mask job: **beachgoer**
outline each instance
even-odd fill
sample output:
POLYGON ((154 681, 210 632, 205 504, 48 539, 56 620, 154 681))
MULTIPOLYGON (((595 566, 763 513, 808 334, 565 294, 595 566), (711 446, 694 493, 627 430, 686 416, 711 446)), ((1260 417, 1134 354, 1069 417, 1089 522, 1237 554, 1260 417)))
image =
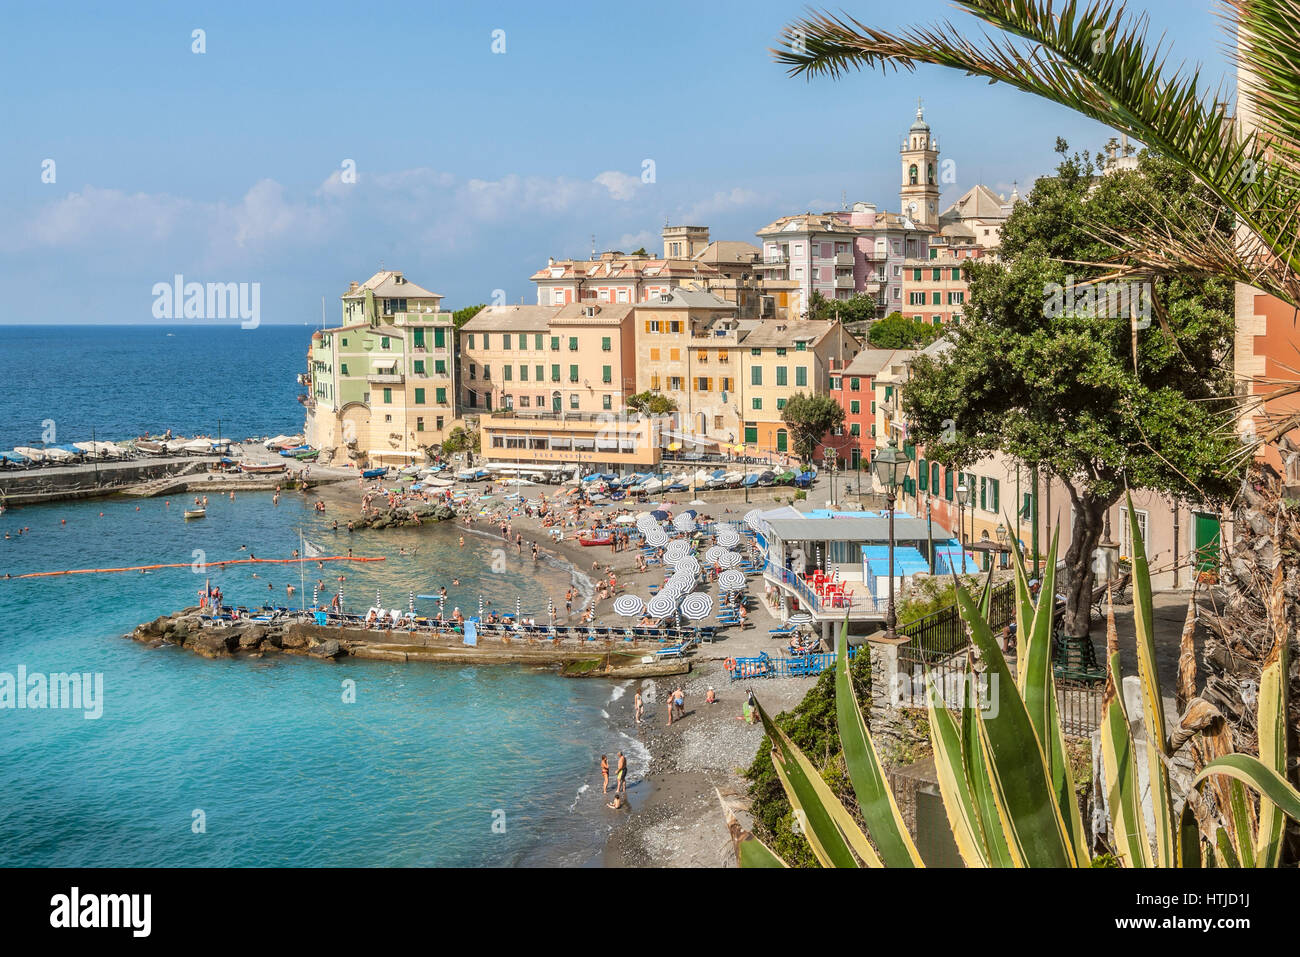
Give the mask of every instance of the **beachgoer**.
POLYGON ((644 707, 643 699, 640 690, 637 690, 634 697, 634 714, 637 725, 641 724, 643 715, 644 707))
POLYGON ((619 750, 616 773, 617 777, 616 793, 622 792, 625 793, 627 788, 627 760, 623 752, 619 750))
POLYGON ((627 807, 628 803, 622 794, 616 793, 613 800, 607 803, 607 807, 614 809, 622 809, 627 807))
POLYGON ((600 765, 603 778, 603 785, 602 792, 607 794, 609 779, 609 775, 610 769, 606 754, 601 756, 601 757, 600 765))

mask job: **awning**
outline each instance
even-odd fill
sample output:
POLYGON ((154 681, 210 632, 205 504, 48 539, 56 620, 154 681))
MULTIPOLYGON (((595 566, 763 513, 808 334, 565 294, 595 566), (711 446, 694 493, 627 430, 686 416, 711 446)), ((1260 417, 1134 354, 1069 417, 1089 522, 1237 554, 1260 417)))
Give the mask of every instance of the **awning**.
POLYGON ((397 364, 397 358, 391 358, 387 359, 376 359, 372 360, 372 365, 375 370, 391 370, 395 368, 397 364))

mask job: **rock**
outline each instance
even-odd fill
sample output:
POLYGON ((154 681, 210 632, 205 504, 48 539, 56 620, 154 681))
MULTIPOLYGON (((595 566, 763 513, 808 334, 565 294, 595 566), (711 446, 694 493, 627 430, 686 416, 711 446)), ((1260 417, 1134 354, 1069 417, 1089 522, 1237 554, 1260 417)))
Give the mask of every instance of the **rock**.
POLYGON ((264 649, 273 648, 277 649, 282 647, 282 632, 272 630, 268 630, 262 641, 262 646, 264 649))
POLYGON ((327 639, 310 648, 310 653, 315 656, 333 659, 338 657, 344 654, 344 650, 341 644, 335 639, 327 639))
POLYGON ((228 636, 211 633, 204 633, 190 638, 185 644, 187 648, 207 658, 218 658, 228 656, 230 649, 227 644, 228 640, 234 640, 234 636, 228 636))
POLYGON ((298 632, 289 630, 284 632, 280 637, 280 647, 288 649, 301 649, 307 647, 309 642, 307 637, 298 632))
POLYGON ((261 629, 251 629, 238 635, 237 640, 237 647, 241 650, 252 650, 258 648, 263 642, 265 635, 265 631, 261 629))

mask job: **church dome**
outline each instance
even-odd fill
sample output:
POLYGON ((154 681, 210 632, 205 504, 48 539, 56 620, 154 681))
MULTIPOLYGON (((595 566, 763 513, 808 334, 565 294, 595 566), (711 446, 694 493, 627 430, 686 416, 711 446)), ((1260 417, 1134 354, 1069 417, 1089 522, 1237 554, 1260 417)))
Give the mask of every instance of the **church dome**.
POLYGON ((928 133, 930 129, 929 125, 924 121, 923 114, 923 110, 922 106, 918 104, 918 108, 916 114, 916 118, 908 131, 913 133, 920 132, 928 133))

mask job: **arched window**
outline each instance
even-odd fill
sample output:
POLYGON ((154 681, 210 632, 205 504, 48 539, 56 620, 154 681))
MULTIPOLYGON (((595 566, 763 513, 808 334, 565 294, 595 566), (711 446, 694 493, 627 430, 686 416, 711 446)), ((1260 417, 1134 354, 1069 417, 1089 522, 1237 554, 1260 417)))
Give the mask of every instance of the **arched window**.
POLYGON ((933 164, 928 164, 927 169, 927 183, 931 184, 935 183, 934 169, 933 164))
POLYGON ((918 185, 918 168, 914 163, 909 169, 909 185, 918 185))

